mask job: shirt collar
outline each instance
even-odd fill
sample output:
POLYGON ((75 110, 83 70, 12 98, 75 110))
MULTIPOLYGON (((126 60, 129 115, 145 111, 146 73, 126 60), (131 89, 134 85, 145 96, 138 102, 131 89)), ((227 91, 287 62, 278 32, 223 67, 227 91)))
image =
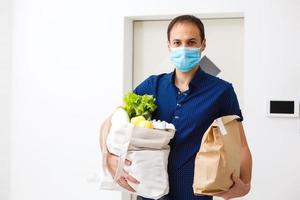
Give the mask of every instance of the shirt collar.
MULTIPOLYGON (((205 74, 205 73, 201 67, 202 66, 200 66, 194 75, 194 76, 189 84, 189 86, 195 87, 199 86, 200 81, 205 74)), ((167 77, 168 81, 172 84, 174 85, 174 80, 176 72, 175 68, 173 71, 174 72, 169 73, 167 77)))

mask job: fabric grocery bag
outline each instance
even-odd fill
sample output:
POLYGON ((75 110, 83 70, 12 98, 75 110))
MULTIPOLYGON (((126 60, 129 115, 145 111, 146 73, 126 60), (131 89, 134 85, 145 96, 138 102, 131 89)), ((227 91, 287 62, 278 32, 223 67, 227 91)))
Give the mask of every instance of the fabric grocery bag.
POLYGON ((101 189, 116 190, 124 190, 115 182, 118 180, 123 169, 138 180, 140 180, 140 184, 136 184, 128 181, 128 183, 136 192, 135 194, 148 198, 157 199, 169 193, 169 185, 167 169, 168 159, 170 149, 169 142, 174 136, 176 130, 168 129, 164 130, 144 128, 132 125, 131 123, 120 124, 116 123, 117 124, 112 123, 111 129, 105 138, 108 151, 119 156, 119 163, 116 172, 115 177, 112 177, 108 171, 105 156, 103 156, 102 168, 104 176, 101 181, 100 186, 101 189), (125 159, 131 160, 132 164, 129 166, 125 165, 125 159))
POLYGON ((193 190, 195 195, 213 195, 224 192, 229 190, 233 183, 230 175, 239 176, 240 174, 241 150, 241 143, 239 125, 237 119, 240 118, 236 115, 228 115, 219 118, 214 121, 207 130, 203 136, 200 149, 196 156, 195 161, 194 175, 193 190))

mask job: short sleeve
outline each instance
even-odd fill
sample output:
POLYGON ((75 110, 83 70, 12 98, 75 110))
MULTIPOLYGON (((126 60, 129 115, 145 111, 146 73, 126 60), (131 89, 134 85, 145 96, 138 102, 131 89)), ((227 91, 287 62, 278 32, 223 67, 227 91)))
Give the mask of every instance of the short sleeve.
POLYGON ((155 76, 151 76, 149 77, 139 84, 133 91, 135 94, 142 95, 146 94, 153 95, 154 95, 154 82, 155 76))
POLYGON ((241 118, 237 120, 239 121, 243 121, 243 117, 239 104, 237 97, 237 96, 232 85, 233 84, 229 84, 229 86, 226 90, 222 99, 221 104, 222 102, 221 111, 221 116, 230 115, 237 115, 241 118))

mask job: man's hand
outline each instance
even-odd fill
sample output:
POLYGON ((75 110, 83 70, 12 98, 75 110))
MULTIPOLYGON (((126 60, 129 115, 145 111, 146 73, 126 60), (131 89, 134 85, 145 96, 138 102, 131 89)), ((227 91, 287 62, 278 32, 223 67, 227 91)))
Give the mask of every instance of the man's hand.
POLYGON ((228 200, 232 198, 241 197, 246 195, 250 190, 250 183, 246 184, 238 177, 233 177, 232 175, 232 179, 234 182, 230 189, 226 192, 221 193, 215 196, 219 196, 221 197, 225 200, 228 200))
MULTIPOLYGON (((134 178, 127 173, 127 172, 123 170, 120 177, 117 181, 118 184, 122 187, 129 191, 134 192, 136 191, 129 185, 127 181, 129 181, 136 184, 139 184, 139 181, 134 178)), ((114 155, 115 154, 108 153, 107 156, 107 163, 108 169, 113 178, 114 177, 117 169, 118 163, 118 156, 114 155)), ((126 159, 125 161, 125 165, 131 165, 131 161, 130 161, 126 159)))

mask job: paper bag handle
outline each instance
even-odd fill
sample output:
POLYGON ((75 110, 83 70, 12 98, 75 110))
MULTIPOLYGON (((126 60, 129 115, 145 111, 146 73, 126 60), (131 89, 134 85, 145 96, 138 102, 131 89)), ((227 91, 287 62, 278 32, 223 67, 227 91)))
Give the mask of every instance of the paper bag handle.
POLYGON ((220 132, 222 135, 226 135, 227 133, 226 129, 222 120, 222 118, 218 118, 217 120, 216 118, 217 125, 218 123, 218 127, 220 131, 220 132))

